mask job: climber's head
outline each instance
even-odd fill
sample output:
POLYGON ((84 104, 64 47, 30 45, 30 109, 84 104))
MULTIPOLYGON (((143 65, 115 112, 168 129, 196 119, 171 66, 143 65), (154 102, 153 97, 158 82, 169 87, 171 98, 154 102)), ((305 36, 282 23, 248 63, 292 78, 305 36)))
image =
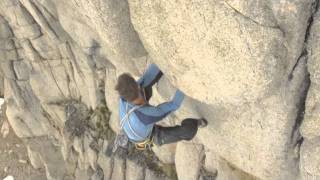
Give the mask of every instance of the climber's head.
POLYGON ((132 76, 128 73, 122 73, 118 78, 117 84, 115 88, 115 90, 117 90, 120 96, 127 101, 136 104, 144 104, 145 102, 144 98, 143 97, 140 92, 140 87, 132 76))

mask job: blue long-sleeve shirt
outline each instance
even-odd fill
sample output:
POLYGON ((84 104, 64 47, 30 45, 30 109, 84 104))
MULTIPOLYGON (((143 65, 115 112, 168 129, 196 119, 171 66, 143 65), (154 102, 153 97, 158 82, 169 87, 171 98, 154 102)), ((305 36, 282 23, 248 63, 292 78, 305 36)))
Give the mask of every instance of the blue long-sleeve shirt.
MULTIPOLYGON (((123 128, 129 139, 134 142, 140 142, 146 139, 151 134, 154 124, 159 121, 166 117, 167 115, 176 110, 180 107, 184 98, 184 94, 179 90, 177 90, 172 100, 158 105, 159 106, 154 106, 147 104, 137 109, 132 113, 130 115, 128 120, 124 122, 123 128)), ((151 64, 141 78, 136 82, 143 88, 144 88, 150 85, 161 71, 155 64, 151 64)), ((120 121, 126 115, 133 107, 138 106, 126 101, 120 97, 119 109, 120 113, 120 121)))

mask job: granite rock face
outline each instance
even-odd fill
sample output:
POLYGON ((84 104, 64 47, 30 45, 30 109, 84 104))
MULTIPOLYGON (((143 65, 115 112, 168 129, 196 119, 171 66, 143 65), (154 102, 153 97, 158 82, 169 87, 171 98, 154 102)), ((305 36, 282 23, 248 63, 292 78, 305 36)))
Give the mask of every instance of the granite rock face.
POLYGON ((312 24, 309 36, 308 43, 308 50, 309 54, 308 65, 308 69, 310 73, 310 77, 311 83, 305 106, 306 108, 304 119, 302 125, 300 129, 301 133, 304 138, 304 141, 302 145, 302 149, 300 153, 301 160, 300 167, 302 174, 303 179, 320 179, 320 175, 319 162, 318 158, 313 154, 319 152, 319 136, 320 138, 319 129, 320 131, 319 123, 320 119, 319 112, 320 104, 319 106, 320 80, 320 68, 320 60, 319 55, 320 46, 319 42, 320 38, 320 15, 319 10, 313 17, 312 24))
POLYGON ((279 1, 251 0, 246 1, 226 0, 172 1, 130 0, 0 0, 0 96, 4 96, 7 108, 6 113, 9 122, 14 131, 27 144, 30 161, 35 168, 45 168, 48 179, 210 179, 318 179, 320 172, 318 166, 320 162, 316 157, 319 147, 319 104, 320 78, 319 74, 320 58, 319 52, 320 29, 319 0, 283 0, 279 1), (182 90, 187 96, 179 110, 160 123, 165 126, 177 125, 186 117, 205 117, 209 123, 208 127, 199 130, 197 136, 192 141, 152 148, 153 153, 125 152, 110 157, 110 149, 115 132, 119 131, 118 118, 118 96, 114 89, 117 76, 125 71, 138 78, 150 63, 156 63, 165 74, 156 86, 150 103, 154 105, 170 100, 176 88, 182 90))

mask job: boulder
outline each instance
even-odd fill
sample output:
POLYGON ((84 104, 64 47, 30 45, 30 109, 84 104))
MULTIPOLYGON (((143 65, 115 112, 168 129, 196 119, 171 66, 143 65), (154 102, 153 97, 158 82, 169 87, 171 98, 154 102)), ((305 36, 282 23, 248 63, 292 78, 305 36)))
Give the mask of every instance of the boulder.
POLYGON ((10 28, 10 27, 7 22, 3 17, 0 17, 0 36, 1 40, 3 40, 13 36, 13 34, 10 28))
POLYGON ((159 159, 162 162, 166 164, 174 164, 175 158, 176 148, 176 144, 174 143, 172 144, 168 144, 160 146, 156 146, 152 147, 152 150, 159 159))
POLYGON ((213 174, 217 174, 217 170, 219 166, 219 157, 211 150, 205 150, 205 162, 204 167, 206 171, 207 169, 207 171, 212 173, 213 174))
POLYGON ((116 157, 114 158, 112 174, 110 180, 125 180, 126 170, 125 172, 125 167, 126 163, 125 159, 124 159, 120 157, 116 157))
POLYGON ((80 180, 89 180, 94 174, 95 173, 91 170, 93 169, 90 169, 86 170, 77 168, 75 172, 75 179, 80 180))
POLYGON ((320 159, 318 155, 318 154, 320 150, 320 139, 319 137, 309 140, 305 140, 302 145, 300 151, 300 169, 302 177, 303 180, 312 179, 319 179, 320 177, 320 159))
POLYGON ((28 80, 29 78, 30 73, 31 69, 30 64, 27 63, 29 62, 23 61, 13 61, 13 68, 17 79, 20 80, 28 80))
POLYGON ((106 104, 110 111, 111 111, 111 115, 109 120, 109 124, 112 129, 116 132, 119 132, 120 130, 119 109, 118 111, 119 103, 119 96, 115 89, 115 88, 117 81, 117 73, 115 67, 110 64, 109 64, 108 68, 106 68, 105 90, 105 94, 106 104))
POLYGON ((218 171, 218 176, 215 178, 218 180, 258 180, 259 178, 253 176, 242 171, 238 168, 234 166, 226 161, 221 159, 219 162, 218 171))
POLYGON ((34 160, 36 161, 34 165, 40 165, 39 159, 38 159, 40 156, 41 161, 45 167, 47 179, 50 180, 62 180, 64 176, 68 175, 66 173, 67 168, 66 170, 67 165, 63 158, 63 157, 59 148, 53 144, 53 141, 44 136, 45 137, 40 137, 25 139, 26 143, 32 152, 37 154, 34 160))
POLYGON ((103 170, 98 166, 96 170, 93 175, 92 175, 90 180, 104 180, 104 177, 103 170))
POLYGON ((103 144, 102 148, 99 153, 98 158, 98 164, 101 168, 103 171, 105 180, 106 179, 110 179, 112 174, 112 161, 110 157, 106 156, 106 153, 109 142, 108 141, 104 141, 103 144))
POLYGON ((306 100, 304 120, 300 130, 303 137, 309 139, 309 140, 314 138, 320 136, 319 129, 320 131, 320 118, 319 114, 320 106, 319 102, 320 102, 320 63, 320 59, 318 55, 320 48, 319 42, 320 38, 320 12, 314 15, 309 37, 308 42, 308 69, 310 73, 310 78, 311 82, 307 98, 306 100))
POLYGON ((91 1, 80 0, 77 4, 73 2, 66 3, 63 1, 58 1, 57 3, 58 14, 62 16, 61 12, 70 11, 74 13, 74 15, 83 21, 90 23, 89 26, 96 30, 101 40, 101 51, 108 56, 108 60, 120 70, 120 72, 125 72, 129 71, 136 75, 138 74, 138 71, 134 61, 144 60, 142 57, 146 56, 147 54, 136 32, 131 23, 129 11, 128 2, 124 0, 117 1, 119 0, 101 1, 97 0, 91 1))
POLYGON ((199 178, 200 169, 202 165, 203 159, 203 147, 200 145, 195 144, 191 142, 192 143, 179 142, 177 146, 176 154, 175 158, 175 162, 177 173, 179 179, 190 180, 195 180, 199 178))
POLYGON ((153 171, 149 169, 146 169, 145 176, 145 178, 143 179, 148 180, 167 180, 167 178, 166 178, 160 174, 160 175, 153 171))
POLYGON ((29 160, 31 164, 34 167, 32 168, 39 169, 43 167, 43 162, 42 162, 40 154, 34 151, 33 152, 29 146, 27 147, 29 160))
MULTIPOLYGON (((278 78, 286 74, 285 63, 289 61, 295 61, 295 59, 286 59, 286 48, 284 44, 285 39, 280 29, 261 25, 244 16, 239 13, 227 2, 215 1, 203 1, 200 3, 185 3, 179 2, 171 3, 167 2, 163 3, 147 1, 141 2, 137 0, 129 0, 132 22, 150 56, 162 69, 174 85, 182 90, 187 94, 200 101, 210 103, 226 103, 237 104, 252 101, 262 96, 269 90, 276 87, 284 79, 278 78), (250 60, 255 58, 255 62, 250 60)), ((269 13, 267 17, 272 16, 272 12, 269 13)))
POLYGON ((4 138, 4 139, 8 136, 10 131, 10 127, 9 123, 5 120, 2 120, 1 125, 0 133, 1 133, 2 138, 4 138))
POLYGON ((137 164, 134 161, 128 160, 126 162, 126 176, 125 174, 126 180, 139 180, 144 179, 144 168, 141 166, 137 164))
POLYGON ((320 161, 317 155, 320 149, 320 136, 319 132, 320 128, 319 124, 320 120, 319 112, 320 104, 319 106, 320 95, 319 97, 320 89, 320 69, 319 71, 320 63, 320 59, 317 53, 320 49, 319 42, 320 38, 319 34, 320 30, 320 15, 319 10, 313 17, 313 21, 310 32, 308 42, 308 69, 310 73, 310 78, 311 82, 305 106, 305 110, 304 119, 301 126, 300 130, 302 137, 303 135, 304 140, 301 146, 300 153, 300 171, 303 179, 320 179, 320 161))
POLYGON ((30 86, 27 82, 21 81, 23 82, 14 82, 16 81, 5 79, 5 96, 7 100, 7 108, 6 113, 9 121, 13 129, 19 138, 26 137, 41 136, 46 135, 51 132, 53 132, 53 127, 51 126, 47 117, 45 117, 41 108, 38 100, 33 93, 30 86))

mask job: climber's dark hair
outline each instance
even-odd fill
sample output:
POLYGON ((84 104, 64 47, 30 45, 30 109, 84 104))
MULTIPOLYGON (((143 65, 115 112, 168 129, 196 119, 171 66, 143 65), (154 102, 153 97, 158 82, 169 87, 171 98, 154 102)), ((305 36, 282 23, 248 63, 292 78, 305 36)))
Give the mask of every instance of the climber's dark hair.
POLYGON ((117 85, 115 86, 115 90, 118 91, 119 95, 124 99, 127 101, 131 102, 135 100, 135 99, 139 97, 139 87, 137 83, 133 77, 128 73, 122 73, 118 78, 117 85))

